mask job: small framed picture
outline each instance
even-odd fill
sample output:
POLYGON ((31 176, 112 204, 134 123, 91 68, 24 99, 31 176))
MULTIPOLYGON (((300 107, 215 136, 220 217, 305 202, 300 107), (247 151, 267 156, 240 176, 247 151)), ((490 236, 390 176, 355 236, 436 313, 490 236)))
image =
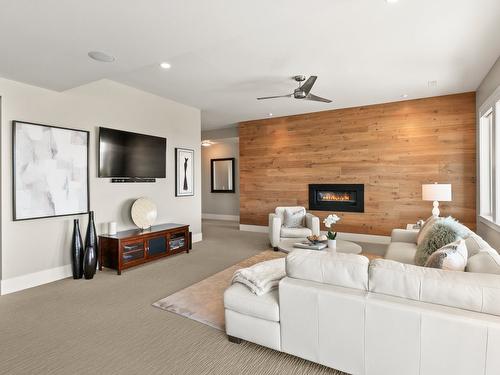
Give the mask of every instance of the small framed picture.
POLYGON ((176 196, 194 196, 194 150, 181 148, 175 148, 175 163, 176 167, 175 186, 175 192, 176 196))

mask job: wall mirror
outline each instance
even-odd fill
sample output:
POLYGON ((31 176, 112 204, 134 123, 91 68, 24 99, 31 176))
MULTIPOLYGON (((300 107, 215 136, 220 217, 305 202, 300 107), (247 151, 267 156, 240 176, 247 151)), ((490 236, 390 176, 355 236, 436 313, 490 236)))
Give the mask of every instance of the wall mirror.
POLYGON ((219 159, 211 159, 211 193, 234 193, 235 191, 234 183, 235 177, 235 169, 234 171, 235 158, 223 158, 219 159))

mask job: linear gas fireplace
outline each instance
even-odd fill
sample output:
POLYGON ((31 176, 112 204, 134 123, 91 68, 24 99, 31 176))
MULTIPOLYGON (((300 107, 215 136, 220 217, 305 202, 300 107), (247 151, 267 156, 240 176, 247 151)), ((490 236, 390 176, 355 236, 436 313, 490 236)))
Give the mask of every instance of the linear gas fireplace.
POLYGON ((309 209, 312 210, 332 211, 353 212, 364 212, 364 184, 309 184, 309 209))

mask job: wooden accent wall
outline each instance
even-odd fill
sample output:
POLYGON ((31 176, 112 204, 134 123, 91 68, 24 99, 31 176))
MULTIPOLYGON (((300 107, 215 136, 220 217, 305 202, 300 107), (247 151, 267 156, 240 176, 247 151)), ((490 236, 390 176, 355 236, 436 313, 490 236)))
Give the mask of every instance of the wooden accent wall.
MULTIPOLYGON (((430 217, 432 202, 421 201, 421 183, 452 183, 453 201, 441 203, 441 215, 452 215, 471 228, 475 229, 476 211, 476 139, 475 92, 330 111, 240 123, 240 224, 268 225, 268 213, 273 212, 276 206, 300 205, 308 207, 308 183, 365 183, 365 213, 337 213, 343 218, 336 229, 345 232, 387 235, 396 227, 402 228, 418 219, 430 217)), ((329 212, 314 211, 321 219, 329 212)))

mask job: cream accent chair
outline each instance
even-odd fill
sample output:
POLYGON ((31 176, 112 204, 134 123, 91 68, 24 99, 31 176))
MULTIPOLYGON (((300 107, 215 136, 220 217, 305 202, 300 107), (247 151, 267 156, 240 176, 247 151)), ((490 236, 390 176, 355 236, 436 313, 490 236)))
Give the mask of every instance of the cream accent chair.
POLYGON ((320 225, 319 218, 307 212, 304 220, 303 227, 297 228, 288 228, 284 226, 283 227, 285 211, 287 209, 306 209, 300 206, 296 206, 294 207, 277 207, 274 213, 269 213, 269 236, 270 242, 274 249, 274 250, 278 250, 277 246, 282 239, 289 238, 304 238, 311 235, 320 235, 320 225))

